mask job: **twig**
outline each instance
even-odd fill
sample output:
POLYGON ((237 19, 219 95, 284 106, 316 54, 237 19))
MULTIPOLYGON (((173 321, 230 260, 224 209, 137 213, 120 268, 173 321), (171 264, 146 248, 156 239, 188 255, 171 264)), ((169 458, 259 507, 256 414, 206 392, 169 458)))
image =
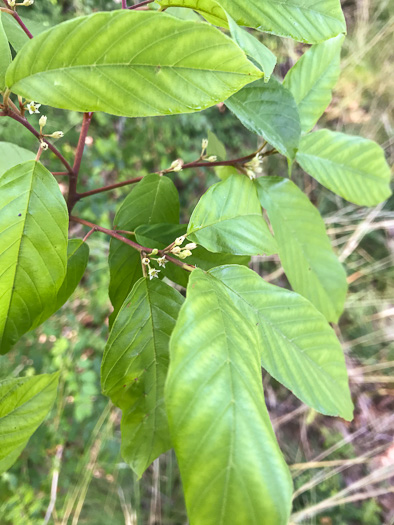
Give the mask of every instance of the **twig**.
POLYGON ((77 194, 77 196, 78 200, 79 200, 85 197, 108 191, 121 187, 135 183, 139 182, 144 177, 138 177, 131 179, 118 183, 102 187, 96 189, 81 193, 77 194))
POLYGON ((132 6, 128 7, 129 10, 135 10, 154 2, 156 0, 146 0, 132 6))
MULTIPOLYGON (((149 255, 153 250, 150 248, 144 247, 118 234, 115 230, 111 230, 100 226, 83 219, 74 216, 70 216, 70 220, 89 227, 94 230, 104 233, 126 244, 135 249, 139 252, 145 252, 149 255)), ((187 264, 167 254, 164 254, 162 250, 159 250, 158 253, 161 256, 165 256, 166 259, 176 265, 188 271, 193 271, 195 267, 187 264)))
POLYGON ((60 464, 62 457, 64 449, 64 445, 58 445, 56 448, 55 463, 53 471, 51 489, 51 495, 50 502, 47 509, 44 520, 44 525, 48 523, 54 510, 56 501, 57 493, 58 480, 59 478, 60 464))
MULTIPOLYGON (((13 119, 20 123, 33 134, 36 138, 40 140, 40 133, 30 124, 26 118, 19 115, 10 110, 9 110, 0 115, 1 116, 8 116, 13 119)), ((48 144, 48 148, 54 153, 63 164, 67 170, 67 173, 71 175, 73 171, 72 167, 58 150, 58 149, 45 139, 41 139, 48 144)))
POLYGON ((15 11, 11 9, 9 4, 8 4, 7 0, 3 0, 8 9, 5 11, 13 16, 25 33, 31 40, 33 37, 32 33, 31 33, 23 22, 19 15, 15 11))
POLYGON ((72 175, 70 177, 69 188, 68 201, 67 203, 69 212, 70 214, 78 199, 77 186, 78 176, 82 160, 85 144, 86 138, 93 115, 92 111, 87 113, 84 113, 83 120, 75 156, 74 163, 72 171, 72 175))

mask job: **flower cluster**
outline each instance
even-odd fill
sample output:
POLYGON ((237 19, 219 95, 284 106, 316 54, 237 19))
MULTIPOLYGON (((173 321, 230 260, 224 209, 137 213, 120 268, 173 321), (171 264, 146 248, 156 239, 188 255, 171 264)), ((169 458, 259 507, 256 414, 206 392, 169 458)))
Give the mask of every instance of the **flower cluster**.
POLYGON ((181 236, 176 239, 172 245, 170 252, 175 255, 180 259, 184 259, 192 255, 192 250, 196 248, 198 246, 194 243, 189 243, 182 247, 181 246, 185 240, 185 236, 181 236))
POLYGON ((251 180, 256 179, 256 174, 261 174, 263 170, 262 171, 261 162, 262 158, 258 153, 252 160, 246 163, 245 162, 246 173, 247 175, 251 180))
POLYGON ((20 3, 16 3, 16 0, 8 0, 8 3, 9 7, 13 8, 17 6, 31 6, 34 2, 34 0, 24 0, 24 1, 20 3))
MULTIPOLYGON (((44 141, 44 137, 48 137, 58 139, 64 137, 64 133, 61 131, 56 131, 50 134, 44 134, 43 129, 47 123, 47 117, 44 115, 42 115, 39 120, 40 132, 40 146, 42 150, 48 150, 48 142, 44 141)), ((39 108, 41 105, 34 102, 29 102, 26 106, 30 114, 39 113, 39 108)))

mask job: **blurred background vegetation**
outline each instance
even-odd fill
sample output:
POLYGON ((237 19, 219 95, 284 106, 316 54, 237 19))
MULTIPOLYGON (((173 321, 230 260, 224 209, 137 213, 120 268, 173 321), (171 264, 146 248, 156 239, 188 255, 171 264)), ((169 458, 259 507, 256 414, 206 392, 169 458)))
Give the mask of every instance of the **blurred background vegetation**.
MULTIPOLYGON (((16 465, 0 477, 0 525, 26 525, 42 523, 69 524, 181 525, 187 522, 176 458, 171 451, 157 459, 139 481, 120 456, 120 413, 100 394, 99 369, 108 330, 108 239, 97 233, 88 239, 91 252, 87 273, 69 302, 41 327, 23 337, 9 354, 0 358, 0 379, 62 370, 57 403, 46 422, 36 431, 16 465), (48 517, 56 498, 53 515, 48 517)), ((394 273, 393 269, 394 233, 393 199, 373 209, 359 208, 335 196, 297 169, 292 177, 322 212, 333 244, 346 267, 350 288, 345 311, 336 330, 346 353, 352 392, 356 408, 354 422, 325 417, 302 405, 296 398, 267 375, 263 377, 267 405, 283 451, 292 470, 295 486, 293 523, 332 525, 394 525, 394 371, 394 273)), ((199 156, 201 141, 211 129, 226 144, 228 159, 254 152, 258 138, 247 132, 225 108, 218 106, 202 113, 151 119, 125 119, 95 113, 82 165, 80 186, 87 190, 168 167, 176 157, 190 162, 199 156)), ((394 7, 388 0, 344 0, 349 35, 344 44, 341 76, 332 103, 318 125, 367 137, 381 143, 391 164, 394 150, 392 113, 394 80, 390 66, 393 51, 394 7)), ((24 10, 27 25, 38 32, 60 21, 95 11, 115 8, 111 0, 50 0, 24 10)), ((172 176, 180 193, 182 220, 187 223, 190 212, 207 186, 219 180, 212 170, 184 171, 172 176)), ((109 227, 116 208, 128 191, 127 187, 80 202, 75 211, 81 217, 109 227)), ((77 142, 81 115, 42 107, 48 118, 48 130, 63 130, 66 136, 57 144, 66 157, 71 158, 77 142)), ((282 77, 307 47, 292 41, 261 34, 262 41, 278 55, 277 76, 282 77)), ((36 151, 35 139, 14 121, 1 119, 0 139, 36 151)), ((277 257, 253 258, 252 267, 271 282, 288 287, 277 257)), ((287 175, 286 162, 271 156, 264 161, 265 173, 287 175)), ((60 170, 57 160, 47 153, 43 159, 49 169, 60 170)), ((71 237, 82 237, 82 227, 72 225, 71 237)), ((30 121, 37 127, 39 115, 33 115, 30 121)))

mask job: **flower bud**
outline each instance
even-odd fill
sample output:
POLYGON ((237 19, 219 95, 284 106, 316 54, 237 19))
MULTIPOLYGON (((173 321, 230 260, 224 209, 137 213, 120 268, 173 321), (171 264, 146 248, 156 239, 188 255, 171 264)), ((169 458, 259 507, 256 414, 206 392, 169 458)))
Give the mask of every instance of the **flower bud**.
POLYGON ((48 144, 46 142, 42 141, 40 141, 40 146, 43 151, 44 149, 44 151, 48 149, 48 144))
POLYGON ((154 248, 156 249, 154 249, 151 251, 151 255, 157 255, 158 253, 158 249, 154 248))
POLYGON ((51 137, 57 139, 62 138, 64 135, 65 134, 61 131, 57 131, 49 135, 51 137))
POLYGON ((171 253, 175 254, 176 255, 180 253, 181 252, 181 248, 179 246, 175 246, 171 249, 171 253))
POLYGON ((47 117, 43 115, 42 115, 39 120, 39 124, 40 128, 44 127, 45 126, 47 122, 47 117))
POLYGON ((190 243, 186 244, 184 248, 188 250, 192 250, 197 248, 197 244, 195 243, 190 243))
POLYGON ((173 161, 170 167, 170 170, 177 172, 182 171, 183 167, 183 161, 180 159, 176 159, 178 160, 173 161))
POLYGON ((206 160, 209 162, 216 162, 217 160, 217 156, 214 155, 209 157, 206 160))
POLYGON ((176 240, 174 242, 175 246, 179 246, 182 245, 185 239, 185 236, 183 236, 176 238, 176 240))
POLYGON ((205 151, 207 149, 208 145, 208 139, 206 138, 205 137, 202 141, 202 150, 205 151))
POLYGON ((192 255, 192 252, 189 250, 182 250, 178 255, 178 256, 180 259, 184 259, 192 255))

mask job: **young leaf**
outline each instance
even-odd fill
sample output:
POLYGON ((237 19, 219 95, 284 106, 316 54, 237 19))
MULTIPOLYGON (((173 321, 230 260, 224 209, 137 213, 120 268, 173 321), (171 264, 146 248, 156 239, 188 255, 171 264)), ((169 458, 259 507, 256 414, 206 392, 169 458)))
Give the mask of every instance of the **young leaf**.
POLYGON ((305 171, 317 180, 324 186, 345 199, 356 204, 364 206, 374 206, 388 198, 391 194, 390 185, 390 169, 385 159, 383 148, 373 141, 356 136, 352 136, 323 129, 304 136, 301 141, 296 160, 305 171))
POLYGON ((12 466, 32 435, 48 414, 56 398, 58 381, 58 373, 9 379, 0 382, 0 474, 12 466))
POLYGON ((171 435, 181 473, 188 515, 191 523, 198 525, 229 525, 248 524, 287 525, 291 505, 292 489, 291 478, 275 438, 265 405, 261 377, 260 355, 257 344, 258 338, 253 322, 246 320, 228 299, 224 286, 215 278, 198 269, 193 271, 189 281, 186 300, 182 308, 170 342, 170 365, 165 390, 165 398, 171 435))
POLYGON ((213 155, 217 156, 219 160, 225 160, 227 155, 225 146, 211 130, 208 130, 208 140, 207 155, 209 156, 213 155))
POLYGON ((0 142, 0 177, 7 171, 18 164, 22 163, 29 160, 35 160, 36 154, 24 148, 20 147, 15 144, 6 142, 0 142))
POLYGON ((239 27, 235 21, 228 15, 227 16, 231 35, 234 40, 247 55, 264 73, 264 82, 268 82, 272 74, 276 64, 276 56, 262 43, 246 30, 239 27))
POLYGON ((121 433, 122 437, 122 456, 136 473, 140 477, 153 460, 170 448, 171 444, 164 404, 164 383, 166 378, 169 360, 169 340, 177 318, 183 299, 179 292, 156 278, 151 281, 145 278, 141 278, 130 293, 116 318, 106 347, 102 363, 101 376, 103 393, 111 398, 114 403, 122 409, 121 433))
POLYGON ((263 217, 261 208, 254 184, 246 176, 237 174, 230 177, 224 181, 214 184, 201 198, 191 216, 187 231, 187 238, 213 252, 225 252, 239 255, 276 254, 276 244, 263 217))
POLYGON ((301 129, 297 106, 292 94, 275 78, 271 77, 270 81, 266 83, 262 79, 244 88, 225 102, 226 106, 231 110, 247 129, 261 136, 281 153, 290 159, 294 159, 299 144, 301 129))
MULTIPOLYGON (((163 249, 173 242, 177 238, 186 234, 187 225, 161 224, 156 224, 152 225, 145 225, 139 226, 136 230, 136 241, 140 244, 150 248, 154 248, 163 249)), ((208 270, 213 267, 225 264, 233 264, 248 265, 250 261, 250 257, 246 256, 240 256, 224 253, 213 253, 200 246, 192 250, 192 255, 185 260, 187 264, 194 265, 204 270, 208 270)), ((168 262, 164 268, 160 268, 162 274, 174 282, 182 286, 186 287, 190 276, 190 272, 183 269, 168 262)))
POLYGON ((67 257, 68 214, 66 205, 57 183, 51 173, 40 164, 34 161, 27 161, 12 168, 0 177, 0 191, 2 198, 0 213, 0 265, 1 269, 0 280, 0 353, 4 354, 26 332, 40 323, 52 309, 66 273, 67 257))
POLYGON ((68 21, 58 25, 29 41, 18 54, 8 70, 6 80, 8 87, 15 93, 54 107, 79 111, 99 111, 131 117, 187 113, 204 109, 224 100, 250 82, 262 76, 261 72, 248 60, 238 46, 219 30, 207 24, 183 21, 163 13, 119 10, 110 12, 102 12, 68 21))
MULTIPOLYGON (((134 231, 138 226, 143 224, 168 223, 179 224, 179 200, 178 193, 173 183, 168 177, 150 174, 140 181, 122 203, 114 219, 114 228, 127 231, 134 231)), ((137 251, 116 239, 112 239, 110 244, 109 259, 110 277, 109 294, 114 310, 110 320, 112 322, 134 284, 142 275, 140 255, 137 251)))
POLYGON ((326 233, 324 223, 318 211, 311 203, 304 193, 290 180, 277 177, 260 177, 256 182, 257 188, 262 206, 266 209, 278 244, 278 251, 283 267, 293 289, 311 301, 319 311, 323 313, 328 321, 337 322, 343 310, 347 290, 346 273, 333 251, 328 237, 326 233))
POLYGON ((352 419, 353 407, 350 395, 345 359, 339 342, 323 315, 306 299, 295 293, 267 283, 256 273, 245 267, 232 265, 214 268, 208 272, 226 286, 226 291, 234 305, 245 318, 255 321, 260 338, 261 358, 262 366, 277 380, 283 384, 305 403, 323 414, 342 417, 348 420, 352 419))
POLYGON ((3 13, 0 10, 0 92, 4 91, 6 85, 5 82, 5 74, 8 67, 12 60, 11 52, 7 37, 2 24, 3 13))
POLYGON ((288 0, 282 4, 275 0, 219 0, 220 4, 238 24, 280 36, 292 38, 299 41, 313 44, 321 42, 346 31, 346 25, 339 0, 326 0, 317 4, 314 0, 288 0))
POLYGON ((340 60, 341 48, 344 38, 342 34, 323 43, 311 47, 288 72, 282 84, 290 90, 294 97, 297 104, 301 122, 301 128, 303 132, 307 132, 311 130, 319 119, 331 101, 332 95, 332 89, 337 82, 340 72, 340 60))

